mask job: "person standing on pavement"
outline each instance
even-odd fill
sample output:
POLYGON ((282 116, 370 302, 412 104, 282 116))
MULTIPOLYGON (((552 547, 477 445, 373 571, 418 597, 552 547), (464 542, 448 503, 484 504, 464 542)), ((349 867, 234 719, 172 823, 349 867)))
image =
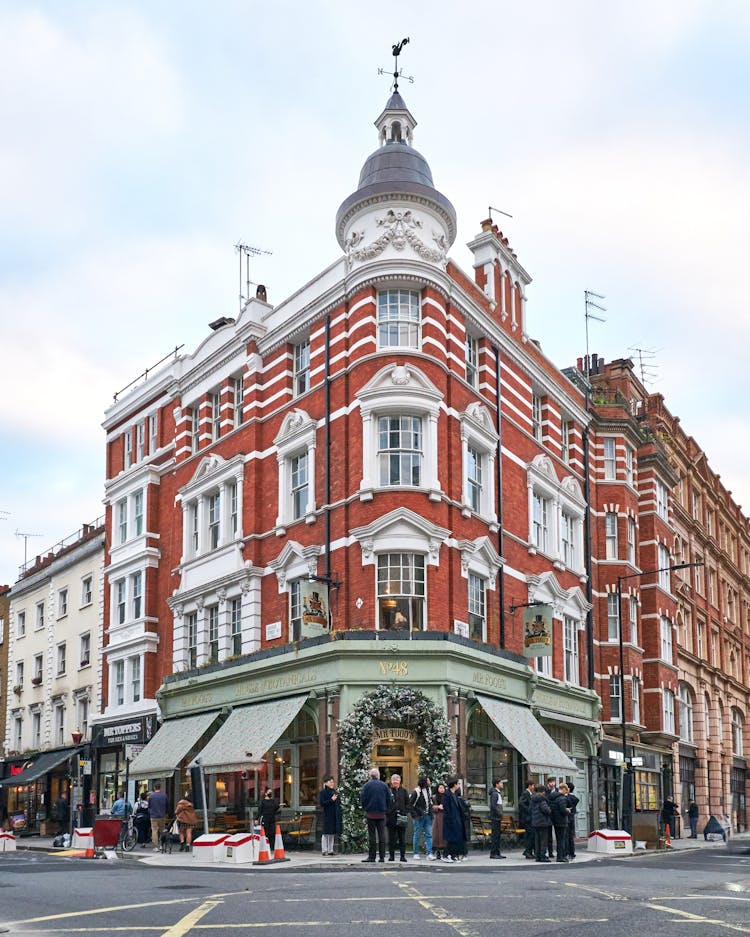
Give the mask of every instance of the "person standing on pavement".
POLYGON ((411 794, 409 799, 409 803, 413 820, 413 859, 420 859, 420 838, 424 836, 425 849, 427 858, 431 860, 435 858, 433 851, 432 834, 432 794, 428 777, 421 776, 418 780, 417 786, 411 794))
POLYGON ((446 791, 446 786, 442 782, 437 784, 433 797, 433 814, 432 839, 433 853, 436 859, 440 859, 443 851, 446 847, 446 842, 443 833, 443 810, 442 801, 446 791))
POLYGON ((160 782, 154 782, 152 790, 148 797, 148 806, 151 829, 151 836, 154 850, 159 851, 159 844, 161 839, 161 835, 164 831, 166 827, 166 821, 169 814, 169 802, 166 794, 162 791, 160 782))
POLYGON ((272 789, 268 788, 266 791, 259 808, 259 823, 263 827, 266 837, 270 845, 272 845, 275 832, 276 817, 281 808, 278 799, 275 797, 272 789))
POLYGON ((551 812, 552 823, 554 827, 557 850, 557 862, 567 862, 569 821, 570 809, 566 792, 568 786, 562 785, 552 793, 548 792, 547 796, 551 812))
POLYGON ((490 793, 489 802, 489 814, 491 826, 491 830, 490 859, 499 859, 506 858, 501 852, 501 841, 503 810, 503 799, 502 794, 504 783, 502 779, 497 778, 493 782, 493 788, 490 793))
POLYGON ((463 856, 465 848, 465 831, 463 814, 457 794, 459 783, 456 778, 449 778, 446 783, 447 789, 442 799, 443 813, 443 832, 447 845, 441 861, 450 862, 458 861, 463 856))
POLYGON ((568 831, 566 855, 569 860, 573 860, 576 856, 575 849, 575 817, 577 810, 577 806, 579 802, 579 798, 573 793, 575 785, 571 782, 570 786, 564 783, 560 784, 559 788, 567 798, 569 810, 568 819, 568 831))
POLYGON ((699 809, 695 800, 690 800, 688 805, 687 814, 690 827, 690 834, 689 838, 697 838, 697 827, 699 816, 699 809))
POLYGON ((519 797, 519 824, 524 829, 523 850, 524 858, 530 859, 534 859, 534 833, 531 818, 531 800, 535 790, 535 785, 533 780, 529 779, 526 784, 526 788, 519 797))
POLYGON ((551 809, 547 799, 548 788, 540 784, 536 788, 531 800, 531 818, 535 839, 535 858, 537 862, 550 862, 547 852, 548 846, 548 836, 552 829, 551 809))
POLYGON ((323 824, 321 846, 323 856, 334 856, 335 836, 342 833, 342 813, 340 801, 333 776, 329 774, 324 777, 323 786, 319 795, 319 802, 323 812, 323 824))
POLYGON ((361 804, 366 816, 368 835, 368 857, 363 862, 375 863, 377 850, 381 864, 385 861, 385 818, 390 802, 390 792, 388 787, 380 778, 379 768, 372 767, 369 772, 369 780, 363 785, 360 796, 361 804))
POLYGON ((672 833, 675 829, 675 818, 679 809, 679 805, 674 802, 674 797, 668 794, 662 806, 661 815, 661 820, 664 826, 665 834, 665 844, 671 847, 671 839, 672 833))
POLYGON ((386 816, 386 824, 388 835, 389 861, 395 861, 395 850, 398 846, 401 862, 406 862, 405 849, 405 836, 409 813, 409 796, 406 791, 401 785, 401 778, 399 774, 392 774, 391 779, 391 801, 386 816))
POLYGON ((193 828, 197 826, 200 821, 187 792, 184 797, 179 801, 175 809, 175 814, 178 824, 180 843, 180 851, 190 851, 192 847, 193 828))
MULTIPOLYGON (((548 804, 552 810, 552 803, 558 793, 557 786, 557 779, 553 777, 548 777, 546 784, 546 795, 548 804)), ((554 826, 550 826, 548 831, 547 854, 550 860, 555 860, 553 833, 554 826)))
POLYGON ((110 812, 110 817, 124 820, 132 814, 132 806, 126 798, 126 794, 124 790, 122 790, 112 805, 110 812))
POLYGON ((133 824, 137 834, 137 841, 141 848, 145 848, 151 837, 149 806, 145 788, 139 795, 135 803, 134 812, 133 824))

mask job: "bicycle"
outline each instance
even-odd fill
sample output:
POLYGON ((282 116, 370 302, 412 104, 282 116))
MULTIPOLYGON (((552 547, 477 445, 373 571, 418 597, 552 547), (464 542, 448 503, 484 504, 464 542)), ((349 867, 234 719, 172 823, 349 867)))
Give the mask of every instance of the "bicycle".
POLYGON ((133 818, 132 814, 127 816, 122 822, 120 833, 118 839, 118 847, 123 851, 132 851, 136 845, 137 839, 137 833, 134 827, 133 818))

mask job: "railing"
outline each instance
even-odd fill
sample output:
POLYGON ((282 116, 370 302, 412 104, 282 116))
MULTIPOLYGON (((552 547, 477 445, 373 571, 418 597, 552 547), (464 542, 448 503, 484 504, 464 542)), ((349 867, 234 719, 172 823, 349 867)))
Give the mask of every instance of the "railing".
POLYGON ((150 367, 146 369, 127 385, 114 393, 113 398, 115 403, 121 394, 128 390, 142 380, 147 380, 149 373, 173 356, 176 361, 178 353, 184 346, 184 344, 179 346, 175 346, 174 350, 170 352, 150 367))
POLYGON ((19 568, 19 578, 23 577, 26 573, 33 569, 42 567, 56 558, 63 550, 72 546, 79 542, 93 531, 104 526, 105 520, 104 516, 100 516, 89 524, 85 524, 74 533, 64 538, 46 551, 23 564, 19 568))

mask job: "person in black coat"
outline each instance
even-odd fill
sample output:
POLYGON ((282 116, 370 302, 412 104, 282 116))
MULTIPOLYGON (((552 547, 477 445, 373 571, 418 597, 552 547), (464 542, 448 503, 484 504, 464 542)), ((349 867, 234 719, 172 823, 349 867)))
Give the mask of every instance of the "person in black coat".
POLYGON ((386 814, 386 824, 388 835, 389 861, 395 861, 395 848, 399 849, 401 862, 406 862, 405 849, 405 843, 406 825, 399 824, 398 816, 407 817, 409 813, 409 796, 407 792, 401 785, 401 776, 394 773, 391 777, 391 801, 386 814))
POLYGON ((573 783, 567 785, 563 783, 560 786, 560 790, 567 798, 569 810, 568 819, 568 833, 566 855, 569 860, 574 859, 576 855, 575 848, 575 819, 579 798, 573 793, 574 789, 573 783))
POLYGON ((530 859, 534 858, 534 833, 531 818, 531 800, 535 790, 535 785, 533 780, 529 779, 526 784, 526 788, 519 797, 519 824, 525 831, 523 845, 523 854, 525 858, 530 859))
POLYGON ((547 855, 547 838, 552 826, 551 809, 547 799, 547 788, 543 785, 537 785, 536 790, 531 799, 531 820, 535 838, 535 858, 537 862, 549 862, 550 860, 547 855))
POLYGON ((464 856, 466 839, 464 815, 457 794, 459 785, 457 779, 451 777, 447 782, 447 789, 442 799, 443 811, 443 832, 447 845, 442 861, 451 862, 456 861, 464 856))
POLYGON ((259 821, 263 828, 270 847, 273 846, 275 831, 276 817, 280 809, 279 801, 274 796, 273 792, 269 787, 266 791, 259 809, 259 821))
POLYGON ((319 794, 319 803, 323 811, 321 844, 323 856, 334 856, 335 836, 342 834, 342 811, 339 797, 335 787, 335 782, 332 775, 326 775, 323 780, 323 786, 319 794))
POLYGON ((562 787, 547 792, 547 799, 550 807, 552 823, 554 827, 557 850, 557 862, 567 862, 569 817, 570 809, 566 792, 567 786, 564 791, 562 787))

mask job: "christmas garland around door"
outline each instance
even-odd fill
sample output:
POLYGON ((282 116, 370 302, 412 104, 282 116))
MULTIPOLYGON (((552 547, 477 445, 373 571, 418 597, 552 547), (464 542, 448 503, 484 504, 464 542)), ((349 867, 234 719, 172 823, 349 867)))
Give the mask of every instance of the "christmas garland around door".
POLYGON ((371 763, 374 731, 380 727, 395 726, 412 729, 417 737, 419 759, 418 774, 429 776, 433 784, 446 779, 452 772, 452 744, 448 721, 444 712, 420 691, 409 686, 385 685, 365 695, 357 701, 350 713, 340 721, 338 731, 340 759, 339 789, 341 797, 343 820, 342 847, 346 852, 360 851, 366 848, 367 837, 365 820, 360 803, 361 788, 367 779, 371 763))

